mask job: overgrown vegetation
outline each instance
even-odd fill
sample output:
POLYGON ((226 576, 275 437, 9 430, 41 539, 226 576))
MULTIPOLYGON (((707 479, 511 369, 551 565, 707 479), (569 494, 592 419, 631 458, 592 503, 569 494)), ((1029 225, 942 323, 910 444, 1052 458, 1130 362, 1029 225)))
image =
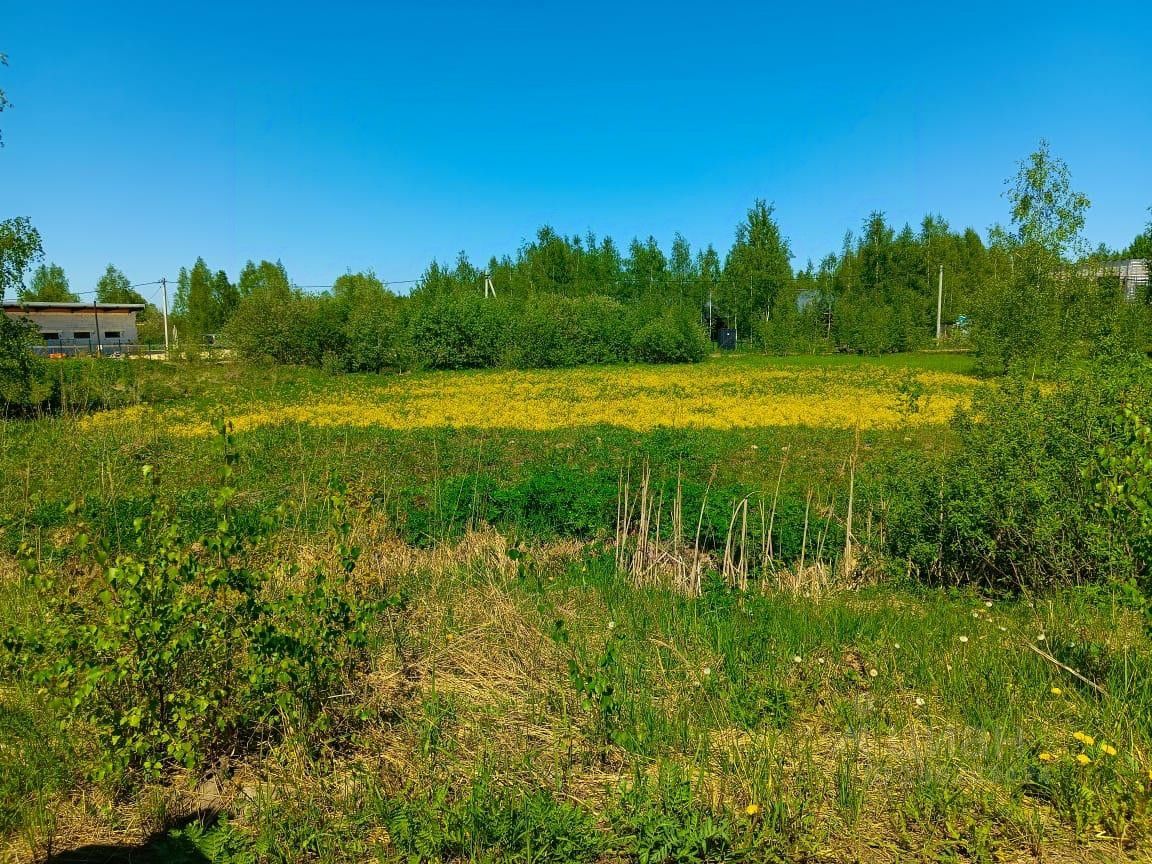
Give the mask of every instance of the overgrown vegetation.
POLYGON ((5 841, 18 859, 86 842, 127 841, 160 830, 156 854, 217 861, 468 860, 859 860, 882 848, 896 860, 996 860, 1005 856, 1139 858, 1148 851, 1150 711, 1146 523, 1148 495, 1146 360, 1114 358, 1056 381, 976 383, 953 356, 882 360, 731 358, 688 368, 424 373, 392 379, 229 365, 156 364, 117 393, 128 404, 103 414, 26 420, 4 426, 5 516, 0 596, 6 657, 0 723, 14 745, 0 750, 5 841), (505 393, 507 376, 518 377, 527 403, 491 420, 588 416, 621 389, 642 402, 655 386, 666 409, 743 383, 754 406, 808 397, 796 416, 815 418, 828 399, 891 405, 879 425, 704 427, 512 426, 498 430, 338 425, 276 417, 293 404, 352 404, 418 420, 415 400, 433 398, 443 419, 468 392, 505 393), (219 434, 191 432, 225 408, 239 419, 258 409, 221 454, 219 434), (207 803, 225 817, 169 828, 207 803), (96 478, 80 506, 68 475, 96 478), (937 408, 960 393, 962 410, 949 425, 937 408))

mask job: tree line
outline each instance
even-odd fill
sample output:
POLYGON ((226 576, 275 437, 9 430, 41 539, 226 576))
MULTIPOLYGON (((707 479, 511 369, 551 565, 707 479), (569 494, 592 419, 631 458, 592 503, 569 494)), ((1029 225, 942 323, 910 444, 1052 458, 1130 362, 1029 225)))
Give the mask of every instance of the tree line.
MULTIPOLYGON (((610 237, 564 235, 545 225, 515 251, 475 265, 463 251, 451 265, 433 260, 409 295, 398 295, 371 272, 343 274, 321 294, 295 286, 281 262, 248 262, 234 280, 200 258, 178 272, 170 315, 173 339, 183 354, 197 354, 209 336, 249 359, 359 371, 417 367, 554 366, 617 361, 688 362, 703 359, 712 340, 736 338, 743 346, 774 353, 840 351, 876 354, 912 350, 936 343, 938 322, 944 325, 945 344, 974 348, 989 373, 1022 366, 1035 373, 1080 351, 1145 348, 1152 337, 1152 287, 1131 301, 1106 263, 1119 257, 1152 258, 1152 223, 1123 250, 1088 249, 1081 235, 1089 200, 1072 188, 1069 168, 1042 143, 1008 182, 1009 225, 992 227, 984 237, 971 228, 956 231, 940 214, 927 214, 916 227, 891 225, 883 212, 870 213, 856 231, 847 231, 840 249, 799 269, 771 204, 758 199, 735 229, 732 244, 723 255, 710 245, 695 249, 678 233, 666 253, 654 237, 633 239, 624 250, 610 237), (490 277, 497 296, 486 297, 485 280, 490 277)), ((25 285, 21 276, 43 252, 27 219, 0 223, 0 270, 22 300, 76 301, 63 268, 42 262, 25 285)), ((97 301, 146 303, 139 322, 142 342, 162 343, 161 315, 111 263, 94 288, 97 301)))

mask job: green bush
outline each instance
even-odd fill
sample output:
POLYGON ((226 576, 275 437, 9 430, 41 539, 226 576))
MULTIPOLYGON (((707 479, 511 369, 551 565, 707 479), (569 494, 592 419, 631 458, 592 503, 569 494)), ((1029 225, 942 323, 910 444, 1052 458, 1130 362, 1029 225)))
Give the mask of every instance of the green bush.
POLYGON ((510 320, 510 327, 503 364, 521 368, 545 368, 619 362, 627 360, 629 347, 628 324, 623 305, 611 298, 594 296, 569 298, 556 295, 539 295, 525 302, 510 320))
POLYGON ((632 351, 635 359, 646 363, 698 363, 707 356, 709 345, 707 337, 699 324, 689 312, 670 309, 641 327, 632 337, 632 351))
POLYGON ((197 769, 224 755, 255 752, 293 733, 308 745, 333 732, 339 703, 331 700, 366 663, 369 623, 386 606, 361 600, 342 583, 355 564, 358 550, 348 546, 344 498, 338 490, 331 494, 343 572, 334 577, 319 568, 302 590, 272 591, 268 571, 252 569, 252 545, 260 529, 242 526, 231 505, 236 491, 225 484, 216 497, 215 529, 195 536, 153 496, 144 516, 136 518, 121 549, 91 537, 81 522, 75 543, 83 566, 65 571, 29 551, 26 564, 44 608, 35 628, 13 628, 4 638, 8 668, 31 676, 63 716, 65 725, 93 731, 99 740, 93 776, 113 782, 160 776, 174 765, 197 769))
POLYGON ((461 293, 450 293, 430 297, 413 299, 408 321, 408 336, 412 358, 417 364, 434 369, 458 369, 491 367, 497 365, 503 353, 509 310, 505 302, 461 293))
POLYGON ((307 295, 297 289, 285 290, 263 289, 242 299, 225 328, 225 341, 244 359, 277 363, 320 366, 326 353, 344 354, 345 349, 344 323, 341 311, 330 297, 307 295))
POLYGON ((1108 578, 1124 579, 1149 570, 1134 524, 1102 504, 1101 471, 1116 479, 1135 466, 1124 458, 1138 452, 1139 435, 1116 421, 1124 403, 1144 405, 1152 395, 1152 376, 1146 362, 1095 364, 1055 384, 1038 385, 1015 378, 976 393, 971 410, 959 412, 951 426, 958 443, 952 452, 932 461, 906 453, 879 464, 871 495, 885 517, 889 552, 906 559, 925 577, 950 581, 969 581, 1014 590, 1108 578))
POLYGON ((400 313, 399 300, 390 294, 375 300, 356 302, 350 306, 345 324, 345 362, 349 372, 380 372, 387 368, 407 366, 400 313))
POLYGON ((51 395, 52 386, 45 361, 35 355, 31 347, 40 342, 36 325, 23 319, 13 318, 0 311, 0 416, 25 414, 35 410, 51 395))

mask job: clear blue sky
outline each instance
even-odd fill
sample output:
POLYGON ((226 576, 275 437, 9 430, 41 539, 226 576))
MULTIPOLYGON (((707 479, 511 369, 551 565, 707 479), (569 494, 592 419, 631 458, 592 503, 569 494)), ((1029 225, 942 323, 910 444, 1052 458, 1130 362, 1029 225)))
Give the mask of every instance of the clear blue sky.
POLYGON ((1078 5, 953 2, 908 5, 804 3, 391 3, 343 4, 65 3, 0 0, 0 48, 11 60, 0 79, 14 106, 0 117, 0 217, 28 215, 41 230, 48 257, 66 267, 74 290, 89 290, 109 260, 138 282, 175 274, 198 255, 234 276, 246 258, 281 258, 298 284, 328 283, 346 269, 373 268, 387 280, 414 278, 434 256, 446 261, 465 248, 476 261, 514 249, 544 222, 563 232, 610 234, 621 243, 652 232, 666 249, 674 231, 726 250, 737 221, 756 197, 772 200, 800 265, 831 250, 875 208, 899 224, 938 210, 955 226, 985 228, 1006 218, 1002 181, 1043 136, 1071 166, 1075 184, 1094 202, 1086 230, 1091 241, 1125 246, 1145 224, 1152 201, 1152 32, 1143 2, 1078 5))

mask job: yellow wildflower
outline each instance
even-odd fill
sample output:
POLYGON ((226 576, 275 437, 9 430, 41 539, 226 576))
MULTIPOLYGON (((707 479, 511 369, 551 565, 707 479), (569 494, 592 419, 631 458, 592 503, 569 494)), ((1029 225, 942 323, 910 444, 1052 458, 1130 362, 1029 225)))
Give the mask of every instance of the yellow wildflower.
POLYGON ((754 803, 749 803, 745 809, 746 815, 751 816, 755 816, 759 814, 761 809, 759 804, 754 803))
POLYGON ((1038 758, 1043 762, 1050 762, 1055 761, 1056 758, 1055 755, 1049 752, 1041 752, 1038 758))
POLYGON ((1117 751, 1115 747, 1106 743, 1101 742, 1099 746, 1100 751, 1109 756, 1113 756, 1117 755, 1117 751))
POLYGON ((641 432, 662 427, 731 429, 740 428, 791 427, 894 429, 910 422, 918 425, 944 423, 957 407, 967 404, 978 385, 969 377, 945 373, 918 373, 917 377, 931 392, 931 401, 911 418, 897 410, 891 388, 899 373, 872 366, 838 369, 835 376, 814 376, 806 369, 773 368, 758 362, 737 360, 672 368, 623 366, 554 370, 488 370, 474 374, 432 373, 367 381, 352 379, 347 386, 303 393, 298 401, 227 402, 200 409, 173 410, 139 405, 95 414, 80 420, 81 429, 95 431, 118 425, 147 425, 180 437, 213 435, 212 413, 226 409, 238 433, 279 424, 301 423, 316 427, 375 427, 395 429, 422 429, 449 426, 495 429, 544 430, 605 423, 641 432))
POLYGON ((1077 755, 1076 760, 1082 766, 1090 764, 1092 760, 1090 757, 1083 753, 1077 755))
POLYGON ((1056 696, 1062 695, 1062 689, 1058 687, 1052 687, 1050 691, 1053 695, 1058 695, 1056 696))
POLYGON ((1092 746, 1095 744, 1095 740, 1092 736, 1082 732, 1078 731, 1073 734, 1073 738, 1079 742, 1087 746, 1092 746))

